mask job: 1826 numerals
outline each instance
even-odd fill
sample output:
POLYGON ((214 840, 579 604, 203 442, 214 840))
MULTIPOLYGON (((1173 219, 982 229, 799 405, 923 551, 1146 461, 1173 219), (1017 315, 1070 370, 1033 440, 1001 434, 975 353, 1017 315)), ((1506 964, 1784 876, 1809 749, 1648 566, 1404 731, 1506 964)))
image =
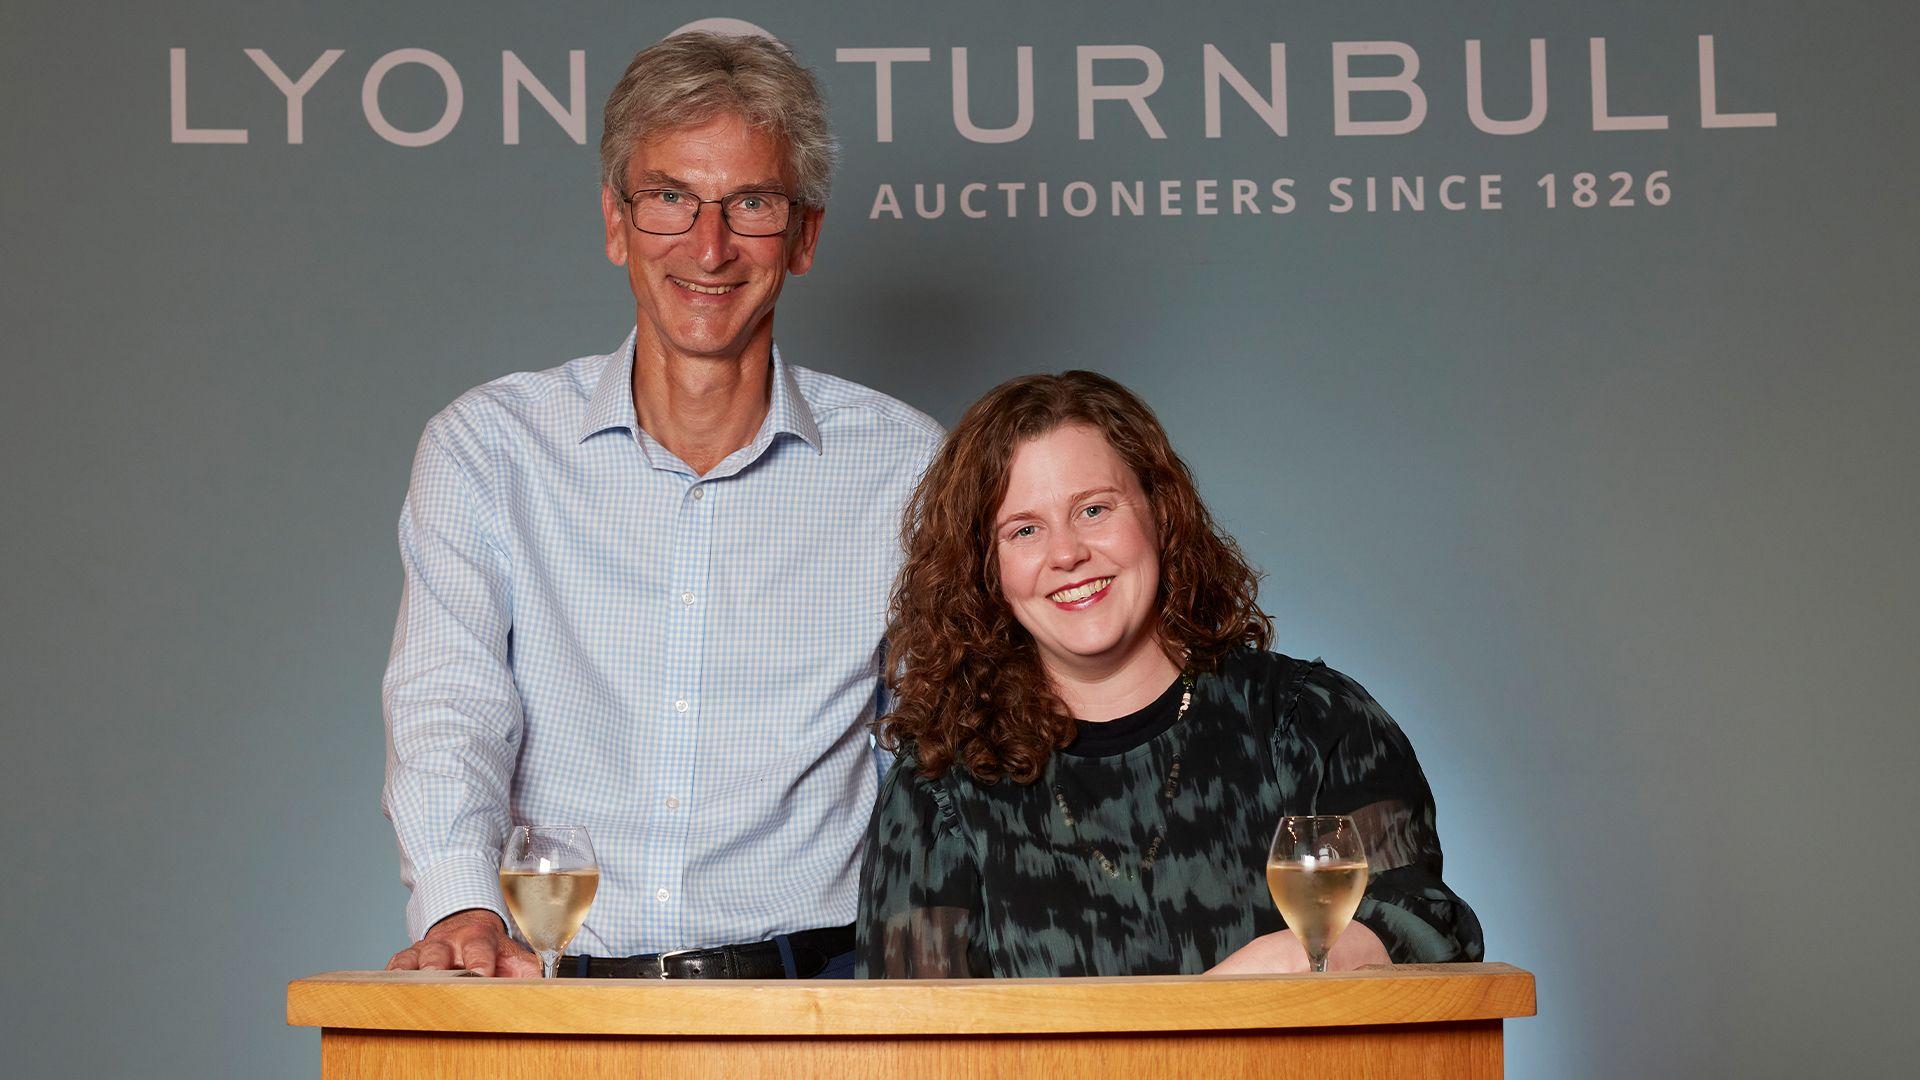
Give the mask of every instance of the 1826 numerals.
POLYGON ((1609 207, 1630 207, 1642 204, 1657 207, 1666 205, 1673 199, 1668 170, 1657 170, 1638 180, 1628 171, 1616 171, 1602 175, 1592 172, 1579 172, 1565 178, 1564 186, 1560 174, 1548 173, 1539 177, 1535 184, 1543 191, 1546 208, 1553 209, 1564 203, 1579 208, 1592 208, 1603 204, 1609 207))

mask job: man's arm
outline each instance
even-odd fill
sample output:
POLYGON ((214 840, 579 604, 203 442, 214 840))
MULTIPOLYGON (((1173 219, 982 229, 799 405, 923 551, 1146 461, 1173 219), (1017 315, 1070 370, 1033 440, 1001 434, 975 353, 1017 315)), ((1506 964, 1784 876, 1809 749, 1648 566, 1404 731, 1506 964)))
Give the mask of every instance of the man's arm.
POLYGON ((387 731, 387 768, 381 808, 395 826, 403 881, 413 892, 406 911, 409 936, 418 943, 394 957, 395 967, 491 967, 494 955, 524 951, 508 939, 497 877, 499 848, 509 823, 509 792, 523 724, 522 705, 506 659, 511 618, 510 573, 506 552, 493 536, 490 507, 469 463, 461 459, 459 421, 450 410, 430 424, 420 444, 398 531, 405 583, 382 695, 387 731))

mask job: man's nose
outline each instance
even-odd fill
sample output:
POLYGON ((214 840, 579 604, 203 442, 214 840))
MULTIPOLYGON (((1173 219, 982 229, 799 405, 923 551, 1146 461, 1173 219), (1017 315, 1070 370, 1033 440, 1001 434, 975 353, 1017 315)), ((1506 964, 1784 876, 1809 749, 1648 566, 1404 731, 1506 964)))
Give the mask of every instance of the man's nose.
POLYGON ((734 256, 734 235, 726 223, 721 205, 716 202, 702 205, 690 233, 689 239, 695 246, 699 264, 704 271, 715 271, 730 262, 734 256))

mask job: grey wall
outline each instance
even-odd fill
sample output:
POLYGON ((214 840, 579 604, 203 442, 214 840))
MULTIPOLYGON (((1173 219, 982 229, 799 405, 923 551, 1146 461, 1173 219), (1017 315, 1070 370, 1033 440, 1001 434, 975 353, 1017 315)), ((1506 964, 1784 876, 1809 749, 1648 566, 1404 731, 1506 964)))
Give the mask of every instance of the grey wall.
MULTIPOLYGON (((897 393, 950 423, 976 394, 1012 373, 1088 365, 1117 375, 1155 403, 1219 512, 1262 567, 1284 650, 1323 657, 1367 684, 1411 732, 1438 794, 1451 880, 1485 920, 1490 954, 1538 973, 1541 1016, 1508 1027, 1515 1076, 1892 1074, 1916 1054, 1900 963, 1912 961, 1915 576, 1915 151, 1911 5, 1764 2, 956 5, 738 3, 709 11, 612 4, 452 5, 403 12, 357 3, 10 4, 0 23, 5 262, 0 575, 7 866, 4 1071, 14 1076, 311 1076, 318 1038, 281 1026, 283 983, 301 973, 382 964, 404 934, 391 835, 376 809, 382 755, 377 693, 399 582, 392 527, 422 422, 470 384, 614 346, 632 318, 622 276, 601 259, 593 155, 527 102, 521 145, 502 145, 499 52, 511 48, 565 97, 565 50, 586 50, 590 145, 601 100, 632 51, 693 17, 736 15, 780 33, 823 73, 847 152, 817 266, 782 302, 779 337, 793 358, 897 393), (1130 215, 916 219, 912 183, 1107 180, 1296 177, 1297 211, 1281 217, 1194 216, 1130 215), (461 73, 466 113, 444 141, 411 150, 382 141, 361 115, 359 84, 376 57, 403 46, 434 49, 461 73), (1330 44, 1383 38, 1417 48, 1431 113, 1407 136, 1334 136, 1330 44), (1075 138, 1074 48, 1143 43, 1166 60, 1153 141, 1120 103, 1099 105, 1095 140, 1075 138), (1502 210, 1332 214, 1330 176, 1503 174, 1502 210), (1291 133, 1278 139, 1229 91, 1221 139, 1202 132, 1201 45, 1214 42, 1261 87, 1269 41, 1289 43, 1291 133), (1027 138, 998 146, 961 139, 948 117, 948 48, 971 49, 979 123, 1011 120, 1013 46, 1035 47, 1037 117, 1027 138), (1527 38, 1548 39, 1550 113, 1532 135, 1487 136, 1465 118, 1462 43, 1485 41, 1490 112, 1521 115, 1527 38), (1670 172, 1669 206, 1545 210, 1534 177, 1583 171, 1670 172), (287 145, 284 100, 242 53, 255 46, 296 74, 326 47, 346 52, 306 98, 304 143, 287 145), (895 140, 877 142, 872 65, 835 62, 837 48, 925 45, 933 62, 896 68, 895 140), (1668 131, 1592 131, 1586 41, 1607 37, 1614 112, 1671 114, 1668 131), (1723 111, 1777 111, 1775 128, 1700 128, 1696 35, 1715 35, 1723 111), (250 130, 246 146, 171 142, 168 49, 188 49, 191 125, 250 130), (879 184, 901 185, 907 221, 868 218, 879 184)), ((394 124, 419 129, 440 114, 439 83, 418 67, 395 72, 382 98, 394 124)), ((1389 120, 1404 103, 1372 94, 1355 117, 1389 120)))

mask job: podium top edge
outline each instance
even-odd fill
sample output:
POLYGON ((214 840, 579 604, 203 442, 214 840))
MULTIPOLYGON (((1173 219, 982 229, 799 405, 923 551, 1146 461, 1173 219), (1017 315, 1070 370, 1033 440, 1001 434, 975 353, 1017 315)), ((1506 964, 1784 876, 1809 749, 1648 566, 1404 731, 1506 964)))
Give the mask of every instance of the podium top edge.
POLYGON ((483 979, 458 973, 345 971, 317 974, 288 984, 287 1019, 290 1025, 342 1029, 644 1036, 725 1036, 974 1035, 1218 1031, 1478 1021, 1534 1015, 1535 995, 1533 974, 1506 963, 1386 966, 1324 975, 1198 976, 1044 979, 784 981, 483 979))

